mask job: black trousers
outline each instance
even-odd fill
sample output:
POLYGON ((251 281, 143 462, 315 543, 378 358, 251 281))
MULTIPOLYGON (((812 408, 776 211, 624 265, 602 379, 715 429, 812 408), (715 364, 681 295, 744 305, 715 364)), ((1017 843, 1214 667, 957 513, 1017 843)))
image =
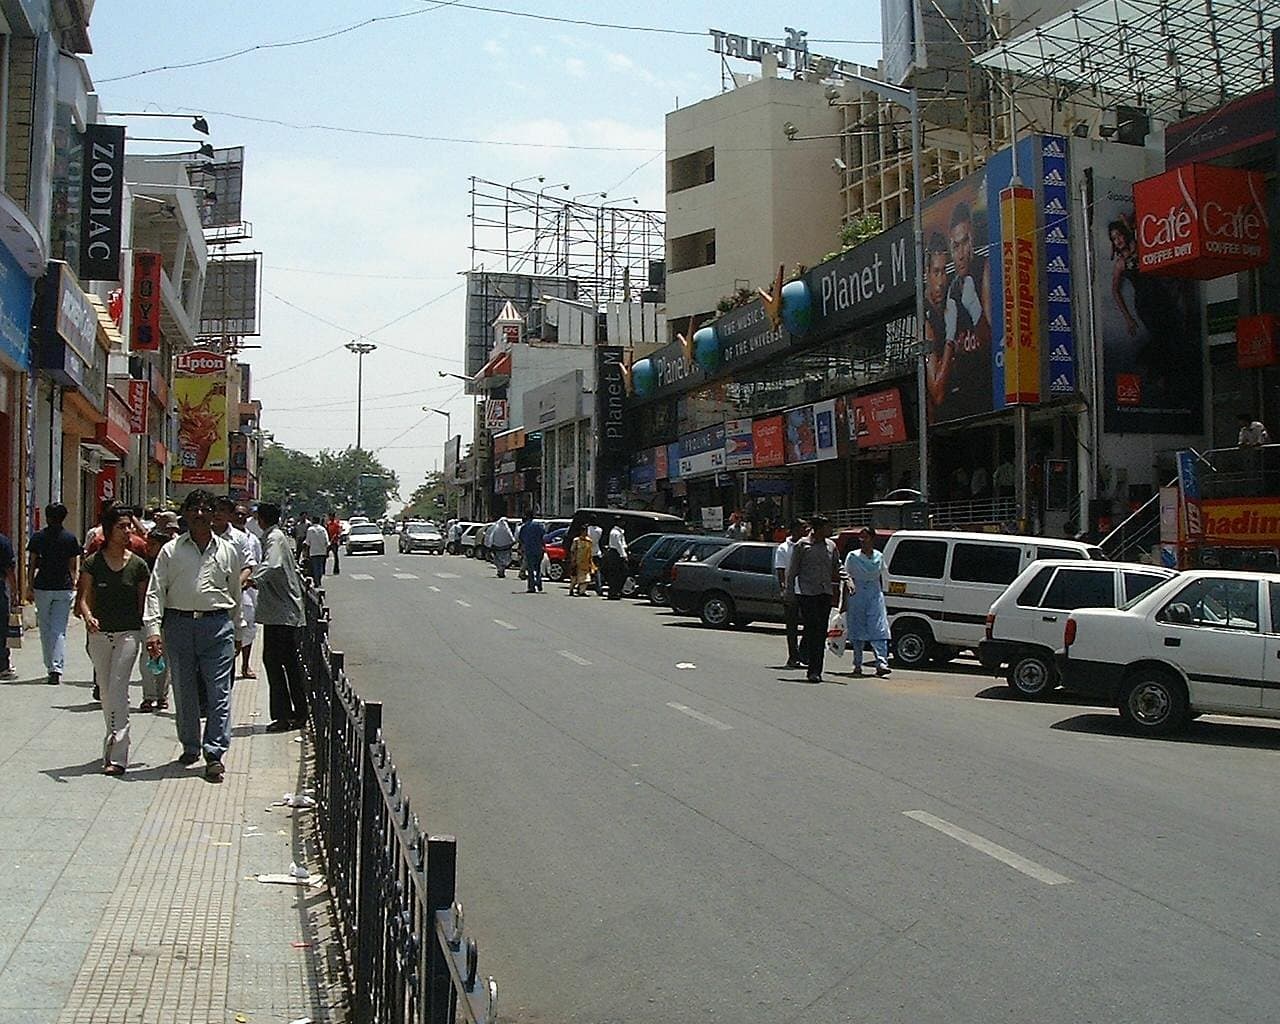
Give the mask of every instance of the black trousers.
POLYGON ((800 608, 798 597, 794 595, 788 599, 784 599, 784 609, 788 655, 788 661, 805 660, 801 651, 800 622, 800 608))
POLYGON ((606 549, 602 557, 602 570, 606 587, 608 591, 608 600, 620 600, 622 596, 622 590, 627 574, 627 565, 618 552, 612 549, 606 549))
POLYGON ((263 624, 263 661, 269 688, 269 708, 271 721, 305 720, 307 707, 305 686, 298 643, 300 627, 263 624))
POLYGON ((333 571, 335 575, 340 574, 339 551, 340 545, 336 542, 331 542, 330 546, 330 550, 332 553, 334 566, 333 571))
POLYGON ((832 597, 828 594, 822 595, 797 595, 803 632, 801 647, 802 658, 806 663, 809 674, 821 674, 824 662, 827 629, 832 605, 832 597))

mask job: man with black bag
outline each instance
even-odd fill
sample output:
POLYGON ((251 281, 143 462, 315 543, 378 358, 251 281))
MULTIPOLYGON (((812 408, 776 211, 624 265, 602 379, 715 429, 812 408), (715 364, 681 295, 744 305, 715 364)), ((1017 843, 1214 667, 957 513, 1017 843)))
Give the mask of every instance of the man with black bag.
POLYGON ((785 589, 796 591, 802 627, 801 656, 807 668, 807 682, 821 683, 830 613, 840 576, 841 564, 836 544, 829 537, 829 519, 817 514, 809 520, 811 534, 796 541, 785 581, 785 589))

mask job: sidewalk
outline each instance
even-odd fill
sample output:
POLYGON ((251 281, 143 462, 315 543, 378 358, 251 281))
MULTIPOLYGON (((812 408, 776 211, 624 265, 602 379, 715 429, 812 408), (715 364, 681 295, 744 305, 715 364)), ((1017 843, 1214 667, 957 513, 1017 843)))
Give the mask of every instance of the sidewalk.
MULTIPOLYGON (((233 737, 222 785, 205 783, 200 765, 181 767, 172 714, 131 714, 131 769, 120 779, 100 774, 104 718, 91 699, 91 674, 81 624, 72 620, 64 682, 56 687, 46 685, 37 633, 29 632, 12 660, 19 680, 0 684, 0 867, 5 877, 0 912, 0 1024, 168 1024, 252 1024, 345 1021, 345 988, 326 889, 259 883, 255 874, 288 872, 291 860, 320 872, 310 812, 269 805, 305 786, 304 746, 294 733, 265 735, 267 690, 259 656, 254 661, 259 680, 237 680, 232 707, 233 737)), ((142 696, 135 682, 129 703, 136 710, 142 696)))

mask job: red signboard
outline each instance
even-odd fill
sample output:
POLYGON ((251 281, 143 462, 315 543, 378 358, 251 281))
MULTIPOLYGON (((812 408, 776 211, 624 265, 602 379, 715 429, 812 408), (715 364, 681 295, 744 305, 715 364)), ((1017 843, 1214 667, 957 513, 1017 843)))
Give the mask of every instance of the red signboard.
POLYGON ((118 465, 109 465, 100 470, 96 475, 95 490, 95 510, 101 510, 105 503, 117 501, 118 497, 118 477, 119 469, 118 465))
POLYGON ((1118 406, 1142 406, 1142 378, 1140 374, 1126 373, 1117 373, 1116 378, 1116 388, 1115 401, 1118 406))
POLYGON ((1280 319, 1273 315, 1261 315, 1240 318, 1237 323, 1236 333, 1237 339, 1237 365, 1241 368, 1255 368, 1275 365, 1280 362, 1280 352, 1278 352, 1277 337, 1280 319))
POLYGON ((149 381, 130 379, 128 383, 127 394, 127 400, 130 416, 130 432, 134 434, 146 434, 148 425, 148 411, 150 391, 149 381))
POLYGON ((1264 198, 1264 179, 1260 173, 1195 163, 1134 184, 1140 273, 1208 280, 1267 264, 1269 257, 1269 229, 1264 198))
POLYGON ((785 435, 783 417, 775 416, 753 421, 752 429, 754 454, 754 466, 758 468, 781 466, 785 464, 785 435))
POLYGON ((860 449, 903 443, 907 440, 907 433, 899 389, 893 388, 851 398, 849 402, 850 411, 849 428, 850 440, 854 440, 860 449))
POLYGON ((134 253, 130 349, 134 351, 159 351, 161 334, 160 324, 161 274, 162 265, 160 253, 139 251, 134 253))
POLYGON ((97 426, 97 441, 120 457, 128 454, 131 437, 131 418, 129 405, 112 390, 108 389, 106 399, 106 419, 97 426))

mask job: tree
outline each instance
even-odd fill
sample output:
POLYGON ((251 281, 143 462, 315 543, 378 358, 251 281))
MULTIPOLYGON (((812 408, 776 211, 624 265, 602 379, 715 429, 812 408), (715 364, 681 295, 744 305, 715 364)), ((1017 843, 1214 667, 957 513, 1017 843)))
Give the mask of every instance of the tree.
POLYGON ((438 471, 429 471, 422 483, 413 492, 402 514, 406 518, 416 518, 437 519, 448 515, 448 491, 444 474, 438 471))
POLYGON ((289 514, 336 512, 344 516, 360 513, 376 519, 385 513, 389 496, 394 496, 399 490, 398 478, 370 452, 350 447, 340 452, 323 449, 315 456, 279 445, 272 445, 263 454, 260 488, 265 499, 279 501, 289 514))

